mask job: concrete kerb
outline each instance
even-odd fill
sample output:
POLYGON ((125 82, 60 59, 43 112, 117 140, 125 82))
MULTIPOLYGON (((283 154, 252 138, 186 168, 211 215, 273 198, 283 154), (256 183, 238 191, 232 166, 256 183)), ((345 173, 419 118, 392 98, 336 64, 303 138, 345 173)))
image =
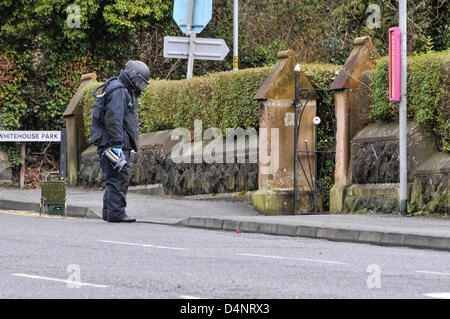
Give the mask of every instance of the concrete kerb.
POLYGON ((243 232, 295 237, 313 238, 341 242, 347 242, 385 246, 408 247, 413 248, 443 250, 450 251, 450 238, 442 237, 436 237, 425 235, 384 232, 365 230, 345 229, 298 225, 283 224, 249 221, 242 221, 230 219, 211 218, 203 217, 190 217, 178 223, 176 225, 191 227, 230 231, 235 231, 239 229, 243 232))
POLYGON ((11 200, 2 200, 4 199, 0 200, 0 209, 8 210, 33 211, 39 211, 40 209, 40 204, 28 202, 15 201, 11 200))
MULTIPOLYGON (((0 209, 9 210, 31 211, 36 212, 40 212, 40 204, 30 202, 26 202, 7 200, 0 200, 0 209)), ((66 207, 67 217, 79 218, 94 219, 101 219, 101 217, 93 210, 87 207, 73 206, 69 205, 66 207)))
MULTIPOLYGON (((179 222, 169 224, 175 226, 180 226, 211 229, 217 230, 232 231, 242 230, 243 232, 285 236, 323 239, 335 241, 361 243, 388 246, 406 247, 450 251, 450 238, 416 234, 397 233, 365 230, 345 229, 299 225, 295 225, 283 223, 272 223, 252 221, 247 221, 227 218, 197 217, 190 217, 179 222)), ((26 202, 0 199, 0 209, 10 210, 31 211, 39 212, 40 206, 38 203, 26 202)), ((100 213, 90 208, 70 205, 66 207, 68 217, 92 219, 101 219, 100 213)))

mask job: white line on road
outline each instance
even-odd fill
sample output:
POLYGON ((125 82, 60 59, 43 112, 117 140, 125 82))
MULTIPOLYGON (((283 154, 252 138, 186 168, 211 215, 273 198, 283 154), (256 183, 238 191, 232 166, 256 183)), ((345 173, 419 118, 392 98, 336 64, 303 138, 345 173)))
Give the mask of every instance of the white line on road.
POLYGON ((332 264, 340 264, 342 265, 347 263, 335 261, 320 260, 303 258, 292 257, 272 256, 265 255, 247 254, 238 254, 236 255, 255 257, 270 258, 275 259, 279 259, 296 260, 310 262, 316 262, 332 264))
POLYGON ((133 246, 149 247, 154 248, 162 249, 177 250, 181 250, 183 251, 190 250, 185 248, 171 247, 162 246, 146 244, 141 244, 125 242, 110 241, 104 240, 97 240, 100 242, 114 244, 126 245, 133 246))
POLYGON ((432 293, 424 294, 425 298, 426 297, 441 299, 450 299, 450 292, 446 292, 448 293, 432 293))
POLYGON ((418 273, 430 274, 437 275, 450 276, 450 273, 435 272, 433 271, 415 271, 418 273))
POLYGON ((194 296, 186 295, 180 295, 179 297, 182 299, 194 299, 192 300, 199 299, 205 299, 203 298, 194 296))
POLYGON ((46 277, 33 275, 23 274, 19 273, 11 274, 13 276, 23 277, 27 278, 44 280, 51 281, 60 282, 73 285, 82 287, 83 286, 87 286, 99 288, 107 288, 110 286, 104 285, 100 285, 88 283, 81 282, 77 282, 72 280, 67 280, 63 279, 46 277))

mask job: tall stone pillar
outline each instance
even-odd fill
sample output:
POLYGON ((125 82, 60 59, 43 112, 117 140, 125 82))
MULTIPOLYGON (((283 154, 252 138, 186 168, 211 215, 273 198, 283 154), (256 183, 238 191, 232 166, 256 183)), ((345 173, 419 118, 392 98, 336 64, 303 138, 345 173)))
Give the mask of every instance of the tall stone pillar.
MULTIPOLYGON (((295 96, 295 74, 294 69, 297 64, 293 50, 279 52, 277 64, 270 73, 255 97, 259 104, 260 118, 259 147, 259 190, 253 194, 254 208, 265 215, 293 215, 294 177, 294 125, 295 107, 291 104, 295 96)), ((315 131, 312 120, 316 113, 316 97, 308 102, 305 108, 300 126, 299 141, 299 150, 306 150, 304 140, 308 140, 308 147, 313 149, 315 141, 315 131)), ((313 88, 303 71, 300 75, 300 88, 313 88)), ((299 172, 298 179, 299 187, 308 190, 308 184, 299 172)), ((298 158, 304 165, 308 165, 306 155, 302 155, 298 158)), ((309 162, 314 163, 314 156, 309 153, 309 162)), ((302 101, 303 105, 307 101, 302 101)))
POLYGON ((352 139, 368 122, 370 112, 368 103, 360 103, 360 97, 362 92, 367 90, 367 82, 364 78, 365 73, 375 69, 375 61, 380 57, 373 45, 370 37, 361 37, 355 39, 354 44, 355 46, 339 74, 331 85, 331 89, 335 91, 335 109, 337 124, 336 142, 337 140, 336 152, 335 184, 331 190, 330 195, 330 212, 342 212, 345 195, 345 190, 348 183, 350 156, 350 143, 352 139))
POLYGON ((67 135, 67 180, 69 186, 77 186, 77 177, 81 152, 87 148, 87 143, 85 140, 85 135, 83 117, 83 110, 79 102, 85 89, 90 83, 95 82, 97 77, 95 71, 94 73, 86 74, 81 77, 80 85, 70 102, 63 115, 66 121, 67 135))

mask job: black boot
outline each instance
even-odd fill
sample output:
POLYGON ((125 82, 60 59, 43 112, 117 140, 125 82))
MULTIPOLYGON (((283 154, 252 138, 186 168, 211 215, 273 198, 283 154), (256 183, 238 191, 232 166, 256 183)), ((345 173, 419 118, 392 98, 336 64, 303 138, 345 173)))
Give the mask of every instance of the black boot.
POLYGON ((136 219, 128 216, 127 216, 119 222, 124 223, 132 223, 136 222, 136 219))

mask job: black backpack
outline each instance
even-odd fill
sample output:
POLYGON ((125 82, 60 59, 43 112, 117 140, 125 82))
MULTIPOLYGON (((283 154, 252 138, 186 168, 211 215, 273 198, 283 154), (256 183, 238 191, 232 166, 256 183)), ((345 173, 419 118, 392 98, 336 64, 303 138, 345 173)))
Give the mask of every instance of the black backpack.
POLYGON ((96 88, 93 92, 94 96, 97 100, 93 108, 92 115, 92 120, 90 132, 90 137, 89 142, 96 146, 100 146, 102 141, 102 135, 106 128, 104 123, 105 103, 106 97, 111 93, 116 90, 120 88, 125 88, 125 86, 120 83, 112 88, 108 89, 108 85, 114 80, 118 80, 118 77, 114 77, 109 79, 104 83, 96 88), (97 95, 97 92, 101 89, 105 89, 101 95, 97 95))

